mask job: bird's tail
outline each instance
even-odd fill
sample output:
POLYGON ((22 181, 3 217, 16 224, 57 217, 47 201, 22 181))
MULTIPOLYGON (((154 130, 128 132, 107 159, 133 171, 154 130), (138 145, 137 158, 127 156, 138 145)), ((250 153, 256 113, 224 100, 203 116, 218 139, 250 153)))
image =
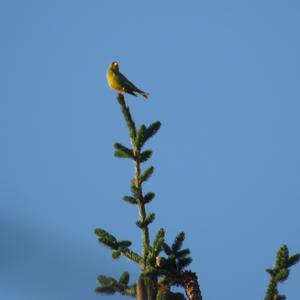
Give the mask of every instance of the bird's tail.
POLYGON ((142 91, 138 92, 147 99, 149 95, 149 93, 142 91))

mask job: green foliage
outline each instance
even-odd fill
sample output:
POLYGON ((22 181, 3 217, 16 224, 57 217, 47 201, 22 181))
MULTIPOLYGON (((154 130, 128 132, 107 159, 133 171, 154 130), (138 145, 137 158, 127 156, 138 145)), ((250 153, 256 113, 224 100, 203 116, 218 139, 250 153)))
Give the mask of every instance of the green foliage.
POLYGON ((144 170, 140 177, 140 181, 141 183, 147 181, 150 177, 152 174, 154 170, 154 167, 152 166, 150 166, 144 170))
POLYGON ((107 294, 113 294, 117 291, 116 290, 110 287, 102 286, 98 286, 100 287, 96 287, 95 291, 98 293, 107 294))
POLYGON ((162 249, 164 242, 165 235, 165 231, 164 228, 160 228, 156 235, 156 236, 153 242, 153 254, 155 258, 158 254, 159 254, 162 249))
POLYGON ((147 150, 143 151, 140 155, 140 162, 142 163, 147 161, 152 155, 152 151, 150 150, 147 150))
POLYGON ((140 199, 140 196, 141 192, 139 188, 137 186, 136 188, 135 181, 134 179, 132 182, 131 180, 131 191, 133 196, 136 200, 137 202, 137 199, 140 199))
POLYGON ((105 276, 103 275, 98 275, 97 278, 98 282, 102 285, 96 288, 96 292, 99 292, 109 294, 114 294, 116 291, 115 287, 117 283, 117 282, 114 278, 105 276))
POLYGON ((191 257, 183 257, 181 258, 176 258, 178 259, 177 266, 178 264, 178 269, 182 270, 182 269, 186 268, 190 263, 191 265, 192 259, 191 257))
POLYGON ((131 260, 139 264, 141 264, 142 258, 136 253, 128 249, 127 249, 123 251, 124 255, 125 256, 131 260))
MULTIPOLYGON (((123 200, 131 204, 137 205, 139 214, 139 219, 135 224, 141 229, 142 237, 142 253, 140 255, 131 250, 131 241, 127 240, 118 240, 115 236, 100 228, 94 229, 100 243, 111 249, 114 260, 124 256, 140 265, 141 273, 137 284, 129 285, 130 277, 128 272, 123 272, 118 280, 108 276, 100 275, 97 278, 99 285, 95 290, 100 293, 113 294, 117 292, 127 296, 136 297, 140 300, 183 300, 186 298, 180 293, 174 293, 169 289, 175 285, 180 285, 186 289, 186 293, 190 299, 202 299, 202 298, 196 274, 185 269, 192 261, 189 248, 182 249, 185 236, 184 232, 180 232, 176 237, 173 243, 169 246, 165 241, 165 231, 163 227, 159 229, 152 243, 150 242, 148 226, 155 220, 155 213, 147 213, 145 206, 153 200, 155 196, 154 192, 149 192, 144 195, 142 187, 143 183, 149 180, 154 171, 154 166, 149 166, 141 172, 141 164, 149 160, 152 155, 152 150, 149 149, 141 151, 146 142, 157 133, 161 126, 159 121, 154 122, 147 127, 144 123, 137 129, 129 108, 125 102, 124 96, 119 93, 117 99, 119 104, 127 126, 130 138, 132 149, 127 147, 120 143, 113 144, 115 149, 114 154, 116 157, 133 159, 135 176, 131 179, 131 191, 132 195, 127 195, 123 196, 123 200)), ((265 300, 283 300, 287 297, 278 293, 278 284, 287 280, 290 273, 290 267, 296 264, 300 259, 300 252, 289 257, 289 252, 287 246, 283 245, 277 252, 275 267, 266 270, 270 276, 270 281, 265 296, 265 300)))
POLYGON ((178 284, 178 280, 187 266, 192 262, 192 258, 190 256, 189 258, 190 250, 188 249, 181 249, 182 247, 185 236, 184 232, 179 232, 176 237, 171 247, 165 242, 163 242, 162 247, 162 248, 167 256, 167 259, 163 270, 173 274, 174 279, 172 284, 178 284))
POLYGON ((187 256, 190 253, 188 249, 181 249, 185 234, 180 233, 176 238, 171 248, 165 242, 165 230, 161 227, 157 233, 152 244, 150 242, 148 227, 155 219, 155 214, 146 212, 145 206, 153 200, 155 196, 154 192, 149 192, 144 195, 142 188, 143 183, 149 180, 154 171, 154 167, 150 166, 141 171, 141 164, 149 160, 153 151, 149 149, 142 151, 142 148, 149 139, 155 135, 162 125, 159 121, 154 122, 147 127, 144 123, 137 129, 129 108, 126 104, 123 94, 118 94, 117 99, 124 117, 128 130, 131 142, 132 149, 127 147, 120 143, 114 143, 114 155, 121 158, 128 158, 134 160, 134 176, 131 180, 130 186, 132 195, 127 195, 123 196, 123 200, 127 202, 138 206, 139 215, 139 219, 136 223, 141 230, 142 236, 142 252, 141 256, 131 250, 131 242, 128 240, 119 240, 111 234, 100 228, 95 229, 95 233, 98 237, 99 242, 110 248, 114 259, 124 256, 139 264, 141 268, 140 278, 137 285, 128 286, 129 280, 129 272, 122 273, 119 280, 102 275, 98 276, 98 280, 100 284, 96 289, 97 292, 112 294, 116 292, 133 297, 137 296, 138 300, 155 300, 159 299, 178 300, 183 300, 184 296, 179 293, 172 293, 169 288, 172 284, 180 282, 179 278, 184 268, 190 263, 191 259, 187 256), (166 289, 162 293, 158 293, 158 279, 167 282, 166 289), (168 258, 159 257, 160 252, 165 248, 168 258))
POLYGON ((169 297, 170 293, 169 289, 165 288, 159 288, 157 293, 156 300, 169 300, 169 297))
POLYGON ((126 106, 125 100, 123 95, 119 93, 117 96, 117 99, 121 107, 121 110, 124 116, 129 132, 130 137, 132 142, 136 147, 139 151, 142 148, 146 141, 156 134, 160 127, 161 127, 161 122, 157 121, 153 123, 150 126, 146 127, 143 123, 139 128, 137 132, 135 124, 131 115, 129 107, 126 106))
POLYGON ((121 251, 119 250, 113 250, 112 253, 112 258, 114 259, 118 259, 121 255, 121 251))
POLYGON ((143 203, 146 204, 150 202, 154 199, 155 195, 153 192, 149 192, 143 196, 143 203))
POLYGON ((123 272, 120 277, 119 282, 119 284, 126 285, 129 283, 130 277, 129 273, 127 272, 123 272))
POLYGON ((180 258, 186 256, 190 254, 190 250, 188 249, 184 249, 180 251, 177 251, 176 254, 179 259, 180 258))
POLYGON ((287 269, 282 269, 278 271, 277 274, 276 273, 274 277, 276 282, 281 282, 285 281, 288 277, 289 273, 289 270, 287 269))
POLYGON ((290 256, 288 260, 287 265, 288 268, 294 265, 299 262, 300 258, 300 253, 297 253, 297 254, 290 256))
POLYGON ((142 145, 143 147, 145 137, 146 127, 143 123, 138 130, 137 135, 135 141, 135 145, 139 151, 140 149, 141 151, 142 145))
POLYGON ((117 95, 117 99, 121 107, 121 110, 124 116, 125 121, 127 125, 130 137, 132 141, 134 141, 136 137, 136 128, 135 123, 132 118, 129 107, 126 106, 124 97, 122 94, 118 93, 117 95))
POLYGON ((144 275, 142 273, 141 277, 142 275, 144 279, 146 290, 147 296, 147 300, 154 300, 156 299, 157 289, 157 284, 156 279, 152 277, 147 275, 143 276, 144 275))
POLYGON ((99 282, 100 283, 104 286, 104 285, 106 286, 110 286, 116 283, 116 280, 114 278, 105 276, 104 275, 101 275, 97 276, 97 279, 99 282))
POLYGON ((132 241, 125 240, 123 241, 118 242, 118 247, 122 248, 126 248, 130 247, 132 243, 130 242, 132 241))
POLYGON ((133 197, 126 195, 124 197, 123 195, 123 200, 131 204, 135 204, 136 206, 137 202, 136 199, 133 197))
POLYGON ((136 223, 137 226, 142 229, 143 228, 147 227, 149 224, 153 222, 155 218, 155 214, 154 213, 150 213, 146 215, 145 219, 140 220, 139 219, 136 223))
POLYGON ((185 238, 185 234, 184 232, 180 232, 176 237, 172 246, 172 251, 176 252, 177 251, 180 249, 181 249, 183 242, 185 238))
POLYGON ((154 221, 155 217, 155 213, 151 213, 147 214, 144 222, 144 226, 147 226, 154 221))
POLYGON ((128 247, 132 246, 131 245, 131 241, 126 240, 120 241, 117 240, 114 236, 103 229, 99 228, 96 228, 94 232, 98 237, 99 242, 110 248, 112 251, 112 255, 113 259, 117 259, 118 258, 122 255, 137 263, 141 263, 141 257, 137 254, 129 249, 128 247))
POLYGON ((134 157, 133 150, 128 148, 123 145, 119 143, 115 143, 114 145, 115 149, 114 155, 117 157, 122 158, 128 158, 133 159, 134 157))
POLYGON ((282 245, 277 253, 276 258, 276 266, 281 269, 286 267, 289 257, 289 251, 286 245, 282 245))
POLYGON ((141 229, 145 228, 144 221, 145 220, 137 220, 136 223, 137 226, 141 229))
POLYGON ((101 293, 109 294, 113 294, 117 292, 122 293, 120 294, 135 297, 136 295, 136 286, 135 284, 128 286, 128 284, 130 277, 128 272, 123 272, 125 273, 122 273, 119 280, 118 281, 112 277, 101 275, 98 276, 97 279, 100 285, 96 288, 96 292, 101 293))
POLYGON ((161 126, 161 123, 158 121, 155 122, 151 124, 145 129, 144 136, 143 144, 142 145, 153 136, 155 135, 161 126))
POLYGON ((270 281, 266 291, 265 300, 282 300, 286 299, 285 295, 279 294, 278 287, 278 283, 284 282, 288 277, 290 272, 289 268, 298 262, 300 258, 300 253, 294 254, 296 255, 289 256, 288 246, 284 245, 279 248, 276 257, 275 265, 273 269, 267 269, 266 272, 268 272, 270 276, 270 281))
POLYGON ((110 248, 116 250, 118 247, 117 239, 114 236, 103 229, 99 228, 96 228, 94 232, 98 237, 99 242, 100 242, 110 248))
POLYGON ((157 233, 154 239, 152 246, 148 245, 148 250, 147 263, 151 265, 148 269, 150 269, 155 266, 157 257, 162 250, 162 249, 164 242, 165 232, 164 228, 160 228, 157 233))
POLYGON ((181 293, 176 293, 170 292, 170 294, 168 300, 185 300, 185 298, 183 294, 181 293))
POLYGON ((157 121, 148 126, 147 128, 143 123, 141 126, 138 131, 137 136, 135 142, 136 147, 140 150, 146 142, 148 140, 154 135, 155 135, 161 126, 161 122, 157 121))
POLYGON ((170 246, 166 243, 163 244, 163 249, 168 256, 170 256, 172 254, 172 250, 170 246))
POLYGON ((166 286, 167 287, 161 286, 163 287, 159 287, 156 298, 156 300, 184 300, 186 299, 182 293, 175 293, 171 292, 169 288, 166 286))

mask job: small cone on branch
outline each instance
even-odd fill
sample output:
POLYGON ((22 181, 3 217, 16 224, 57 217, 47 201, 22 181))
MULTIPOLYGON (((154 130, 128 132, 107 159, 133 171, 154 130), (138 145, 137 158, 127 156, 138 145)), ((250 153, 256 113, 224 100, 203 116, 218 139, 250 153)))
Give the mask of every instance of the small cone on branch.
POLYGON ((182 282, 182 286, 184 287, 186 294, 189 300, 202 300, 202 297, 199 285, 198 282, 197 274, 191 271, 185 271, 183 274, 182 282))

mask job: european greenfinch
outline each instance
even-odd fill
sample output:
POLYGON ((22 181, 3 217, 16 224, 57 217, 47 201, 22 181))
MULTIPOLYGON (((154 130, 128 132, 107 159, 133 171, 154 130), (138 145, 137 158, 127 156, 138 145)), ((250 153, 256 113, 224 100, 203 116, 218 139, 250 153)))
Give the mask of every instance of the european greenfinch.
POLYGON ((150 94, 139 89, 131 82, 121 73, 119 71, 119 67, 118 62, 114 61, 109 65, 106 75, 107 81, 109 86, 113 89, 118 91, 122 93, 128 93, 132 95, 137 96, 136 93, 137 93, 147 98, 150 94))

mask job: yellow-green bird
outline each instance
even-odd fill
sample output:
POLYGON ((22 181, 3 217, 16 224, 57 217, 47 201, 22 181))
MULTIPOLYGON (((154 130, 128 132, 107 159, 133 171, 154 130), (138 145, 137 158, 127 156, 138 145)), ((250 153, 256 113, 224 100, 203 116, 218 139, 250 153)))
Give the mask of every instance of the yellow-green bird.
POLYGON ((138 88, 131 82, 121 73, 119 71, 119 67, 118 62, 114 61, 109 65, 106 75, 107 80, 108 84, 111 88, 116 90, 122 93, 128 93, 132 95, 137 96, 136 93, 140 94, 146 98, 149 96, 149 93, 143 91, 138 88))

